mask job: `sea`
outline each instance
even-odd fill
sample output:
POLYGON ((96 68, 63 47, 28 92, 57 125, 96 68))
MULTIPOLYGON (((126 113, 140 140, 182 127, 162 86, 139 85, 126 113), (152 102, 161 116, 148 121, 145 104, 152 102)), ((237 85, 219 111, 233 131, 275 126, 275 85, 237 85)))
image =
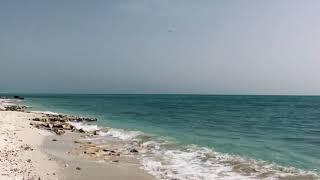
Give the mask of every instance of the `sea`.
POLYGON ((122 141, 138 141, 141 146, 149 147, 149 152, 138 156, 142 168, 159 179, 211 180, 216 179, 288 179, 292 178, 303 179, 319 179, 320 169, 320 96, 301 96, 225 95, 193 95, 113 94, 22 94, 25 99, 21 102, 31 111, 43 111, 70 114, 88 117, 94 117, 98 119, 95 125, 81 125, 88 128, 106 129, 100 136, 111 136, 122 141))

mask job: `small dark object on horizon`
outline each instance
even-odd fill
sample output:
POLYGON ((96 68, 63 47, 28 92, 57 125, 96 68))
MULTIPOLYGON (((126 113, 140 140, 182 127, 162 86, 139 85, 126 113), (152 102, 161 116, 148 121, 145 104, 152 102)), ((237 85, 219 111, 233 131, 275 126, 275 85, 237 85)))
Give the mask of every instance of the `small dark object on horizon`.
POLYGON ((25 99, 23 97, 19 96, 14 96, 14 99, 25 99))

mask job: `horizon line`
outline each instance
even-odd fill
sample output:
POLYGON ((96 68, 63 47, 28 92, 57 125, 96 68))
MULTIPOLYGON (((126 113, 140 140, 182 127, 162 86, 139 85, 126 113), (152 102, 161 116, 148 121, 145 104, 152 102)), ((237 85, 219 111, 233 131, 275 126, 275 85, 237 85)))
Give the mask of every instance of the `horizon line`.
POLYGON ((207 96, 320 96, 320 94, 264 94, 260 93, 254 94, 255 93, 249 94, 251 93, 245 94, 238 93, 240 94, 234 93, 208 93, 87 93, 67 92, 64 93, 60 92, 29 92, 25 93, 13 92, 0 92, 0 95, 33 95, 37 94, 42 95, 197 95, 202 96, 200 95, 207 96))

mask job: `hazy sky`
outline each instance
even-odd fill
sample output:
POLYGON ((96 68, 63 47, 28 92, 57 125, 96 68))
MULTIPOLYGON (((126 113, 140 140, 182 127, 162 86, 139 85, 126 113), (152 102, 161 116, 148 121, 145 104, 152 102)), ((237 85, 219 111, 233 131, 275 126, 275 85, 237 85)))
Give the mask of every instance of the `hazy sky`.
POLYGON ((125 1, 117 0, 94 1, 90 0, 19 0, 0 0, 0 92, 37 92, 118 93, 189 93, 230 94, 320 94, 320 1, 316 0, 229 0, 129 0, 125 1))

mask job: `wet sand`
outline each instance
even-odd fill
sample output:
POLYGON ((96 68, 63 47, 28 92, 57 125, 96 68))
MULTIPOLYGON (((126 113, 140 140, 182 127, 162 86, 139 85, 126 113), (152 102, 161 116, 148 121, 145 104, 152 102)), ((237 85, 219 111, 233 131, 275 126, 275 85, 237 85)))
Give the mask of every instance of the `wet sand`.
POLYGON ((108 160, 93 156, 83 156, 83 150, 79 144, 74 143, 75 140, 83 139, 80 134, 74 133, 67 133, 66 135, 60 136, 55 135, 47 138, 47 139, 43 145, 45 151, 54 161, 58 162, 61 167, 65 167, 61 171, 61 179, 76 180, 85 180, 89 179, 94 180, 106 179, 125 180, 131 179, 144 180, 153 180, 153 177, 142 170, 137 160, 133 158, 123 157, 121 156, 111 157, 108 160))

